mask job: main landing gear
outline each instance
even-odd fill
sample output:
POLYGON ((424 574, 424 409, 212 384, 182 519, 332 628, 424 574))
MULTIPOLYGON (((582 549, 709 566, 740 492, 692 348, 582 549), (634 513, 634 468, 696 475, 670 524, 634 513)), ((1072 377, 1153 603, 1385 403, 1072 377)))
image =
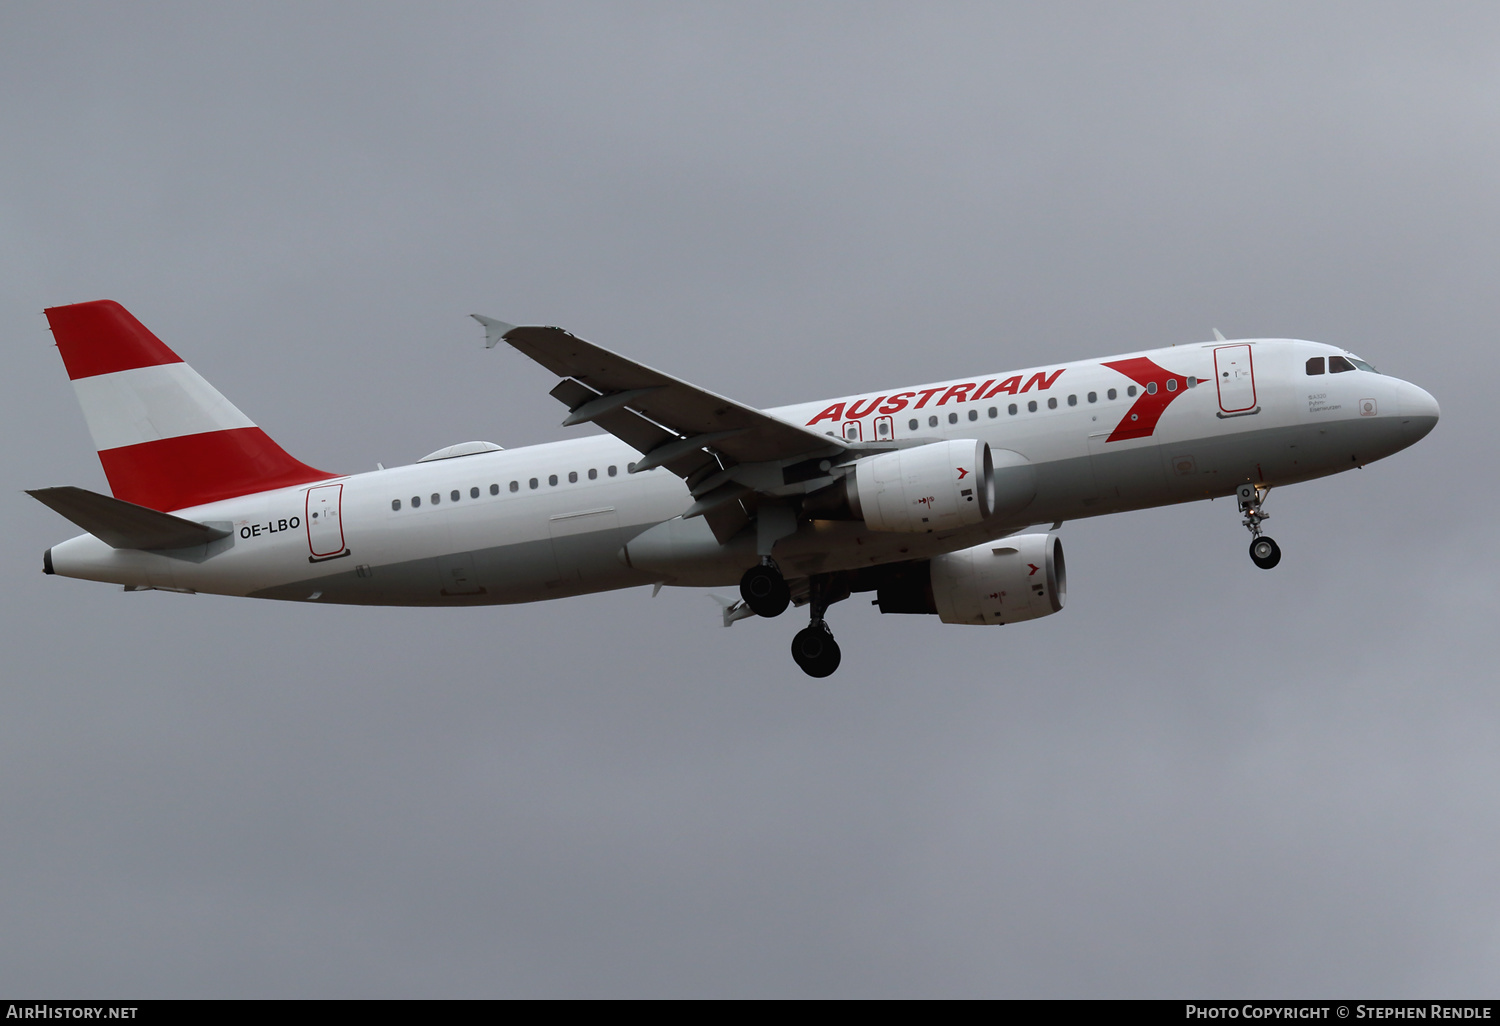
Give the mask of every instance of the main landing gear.
POLYGON ((849 595, 847 583, 840 589, 831 575, 816 575, 809 579, 810 624, 794 637, 791 648, 793 659, 807 675, 817 678, 829 677, 838 667, 841 660, 841 651, 824 618, 828 605, 849 595))
MULTIPOLYGON (((840 574, 818 574, 807 578, 807 601, 810 613, 809 624, 795 635, 791 648, 793 660, 809 677, 824 678, 835 672, 841 662, 841 651, 824 618, 829 605, 848 597, 851 591, 847 576, 840 574)), ((750 612, 770 619, 785 611, 791 600, 791 589, 774 561, 767 557, 760 564, 747 570, 742 577, 740 589, 745 606, 734 605, 726 615, 725 626, 750 612), (733 615, 735 609, 741 611, 739 616, 733 615)))
POLYGON ((774 618, 786 610, 791 598, 790 589, 775 562, 769 557, 764 557, 760 565, 752 567, 745 572, 740 583, 741 596, 752 611, 759 617, 774 618))
POLYGON ((829 677, 838 667, 841 660, 841 650, 824 620, 818 619, 795 635, 791 647, 793 659, 807 675, 817 678, 829 677))
POLYGON ((1249 549, 1250 558, 1258 568, 1268 570, 1276 566, 1282 557, 1280 547, 1274 540, 1262 534, 1260 524, 1270 516, 1263 511, 1263 505, 1270 491, 1269 486, 1263 489, 1251 484, 1241 484, 1236 493, 1240 512, 1246 516, 1242 524, 1251 532, 1252 540, 1249 549))

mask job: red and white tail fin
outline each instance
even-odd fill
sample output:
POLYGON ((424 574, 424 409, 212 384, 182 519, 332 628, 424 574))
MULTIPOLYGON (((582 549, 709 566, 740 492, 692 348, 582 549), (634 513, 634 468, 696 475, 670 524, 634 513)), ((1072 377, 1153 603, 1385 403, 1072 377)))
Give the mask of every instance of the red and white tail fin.
POLYGON ((164 512, 241 495, 333 477, 295 460, 117 302, 98 301, 52 308, 45 311, 115 498, 164 512))

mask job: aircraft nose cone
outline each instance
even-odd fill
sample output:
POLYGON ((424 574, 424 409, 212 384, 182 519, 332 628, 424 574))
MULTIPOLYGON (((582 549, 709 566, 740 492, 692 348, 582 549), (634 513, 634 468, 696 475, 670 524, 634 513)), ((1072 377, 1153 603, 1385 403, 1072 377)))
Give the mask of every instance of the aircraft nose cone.
POLYGON ((1432 395, 1416 385, 1403 381, 1399 387, 1399 410, 1403 423, 1403 431, 1410 444, 1424 437, 1434 428, 1440 417, 1439 404, 1432 395))

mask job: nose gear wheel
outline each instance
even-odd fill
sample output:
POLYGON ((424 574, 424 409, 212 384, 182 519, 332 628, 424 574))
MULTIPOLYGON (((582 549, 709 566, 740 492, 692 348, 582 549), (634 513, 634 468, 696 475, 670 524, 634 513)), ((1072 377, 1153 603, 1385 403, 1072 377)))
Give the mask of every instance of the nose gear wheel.
POLYGON ((1250 557, 1257 567, 1268 570, 1276 566, 1281 558, 1281 551, 1279 545, 1271 538, 1264 536, 1253 539, 1249 547, 1250 557))

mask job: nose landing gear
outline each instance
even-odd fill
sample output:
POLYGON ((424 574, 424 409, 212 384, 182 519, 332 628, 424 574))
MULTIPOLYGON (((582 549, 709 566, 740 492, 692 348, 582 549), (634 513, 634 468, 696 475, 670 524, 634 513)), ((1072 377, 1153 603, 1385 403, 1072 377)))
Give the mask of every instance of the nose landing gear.
POLYGON ((1252 540, 1248 551, 1253 563, 1261 569, 1268 570, 1276 566, 1282 557, 1280 547, 1274 540, 1262 534, 1260 524, 1270 517, 1262 508, 1270 490, 1269 486, 1263 489, 1251 484, 1243 484, 1237 487, 1236 495, 1240 512, 1244 514, 1243 525, 1251 532, 1252 540))

